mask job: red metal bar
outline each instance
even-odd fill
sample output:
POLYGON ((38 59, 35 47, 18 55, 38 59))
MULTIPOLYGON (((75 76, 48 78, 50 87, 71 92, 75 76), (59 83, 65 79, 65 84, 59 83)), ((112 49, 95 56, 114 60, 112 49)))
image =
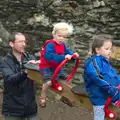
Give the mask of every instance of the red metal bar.
MULTIPOLYGON (((52 81, 51 79, 52 83, 52 88, 56 89, 58 92, 59 90, 57 90, 59 86, 61 86, 63 88, 62 86, 55 82, 57 81, 55 79, 59 71, 66 62, 68 62, 68 61, 67 57, 66 59, 61 62, 61 63, 56 69, 52 77, 52 81)), ((76 63, 74 69, 73 67, 72 71, 68 77, 67 76, 66 82, 68 82, 73 76, 77 69, 80 62, 79 58, 76 57, 76 55, 74 55, 71 57, 76 59, 76 63)))

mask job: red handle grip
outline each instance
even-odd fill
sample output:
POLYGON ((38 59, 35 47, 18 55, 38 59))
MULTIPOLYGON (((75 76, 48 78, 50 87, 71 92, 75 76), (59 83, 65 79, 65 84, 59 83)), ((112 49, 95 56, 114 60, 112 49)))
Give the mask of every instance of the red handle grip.
MULTIPOLYGON (((55 86, 57 84, 55 80, 56 77, 59 71, 66 62, 69 61, 68 58, 64 59, 60 64, 60 66, 59 64, 55 71, 52 77, 52 85, 55 86)), ((67 76, 66 82, 68 82, 73 76, 77 69, 80 62, 79 58, 76 57, 76 55, 72 55, 72 58, 76 58, 76 63, 72 71, 68 77, 67 76)))
POLYGON ((108 109, 108 105, 109 106, 112 99, 111 97, 108 97, 107 101, 106 101, 104 109, 105 114, 105 118, 106 117, 110 119, 114 119, 116 117, 114 112, 113 112, 108 109))

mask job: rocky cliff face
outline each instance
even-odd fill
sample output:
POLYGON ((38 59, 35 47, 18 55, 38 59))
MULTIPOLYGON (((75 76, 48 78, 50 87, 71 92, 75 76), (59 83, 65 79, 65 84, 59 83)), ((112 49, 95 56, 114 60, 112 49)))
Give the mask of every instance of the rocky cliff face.
POLYGON ((56 22, 62 21, 66 21, 73 24, 74 28, 74 34, 69 38, 67 42, 70 47, 75 51, 79 53, 81 59, 81 63, 77 73, 76 72, 74 83, 78 83, 83 81, 82 77, 83 71, 84 61, 87 59, 88 55, 88 47, 93 35, 100 33, 108 33, 112 35, 113 35, 114 39, 120 39, 120 33, 119 35, 120 25, 120 4, 119 0, 1 0, 0 3, 0 50, 0 54, 3 55, 6 53, 7 49, 7 42, 9 34, 9 32, 14 31, 18 31, 22 32, 26 35, 28 42, 28 50, 34 52, 40 50, 42 45, 44 41, 51 38, 52 24, 56 22))

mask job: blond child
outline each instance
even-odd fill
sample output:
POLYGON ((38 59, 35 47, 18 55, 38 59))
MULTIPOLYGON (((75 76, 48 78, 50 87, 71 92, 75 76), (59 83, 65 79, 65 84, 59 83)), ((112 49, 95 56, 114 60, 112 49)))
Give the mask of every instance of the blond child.
MULTIPOLYGON (((46 105, 46 92, 47 88, 51 85, 51 78, 57 66, 66 58, 68 58, 70 60, 73 54, 75 54, 77 58, 79 55, 77 53, 73 53, 64 43, 65 39, 69 36, 68 35, 72 34, 73 30, 73 26, 69 24, 64 22, 59 22, 61 23, 54 24, 53 31, 52 30, 53 39, 49 40, 46 41, 41 52, 41 54, 40 61, 41 61, 39 65, 40 71, 41 74, 43 75, 44 83, 42 86, 42 88, 40 100, 40 105, 43 107, 47 106, 46 105)), ((64 77, 64 73, 63 69, 61 69, 58 76, 59 77, 60 75, 64 77)), ((58 79, 57 77, 56 79, 58 79)))

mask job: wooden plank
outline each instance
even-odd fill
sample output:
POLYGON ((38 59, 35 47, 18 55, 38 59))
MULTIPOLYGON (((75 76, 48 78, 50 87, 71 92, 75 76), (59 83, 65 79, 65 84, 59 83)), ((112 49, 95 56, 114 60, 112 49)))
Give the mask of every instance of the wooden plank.
MULTIPOLYGON (((88 109, 92 109, 92 106, 88 98, 88 97, 83 96, 79 96, 79 95, 73 93, 69 87, 67 86, 63 80, 60 80, 59 83, 63 85, 64 89, 63 92, 55 92, 61 96, 61 100, 65 102, 66 102, 66 104, 70 105, 71 103, 71 106, 80 106, 78 105, 83 106, 84 106, 88 108, 88 109)), ((41 84, 43 83, 42 77, 40 73, 37 71, 28 69, 27 71, 28 77, 29 78, 38 82, 41 84)))
POLYGON ((31 79, 32 80, 34 80, 41 84, 43 84, 43 80, 41 75, 40 72, 33 70, 27 69, 27 77, 31 79))
POLYGON ((59 94, 63 97, 67 98, 69 101, 70 102, 71 102, 73 106, 78 106, 76 107, 81 106, 86 107, 88 109, 92 110, 92 105, 90 101, 87 96, 81 96, 77 94, 74 94, 71 89, 66 86, 65 83, 60 81, 60 84, 61 82, 64 87, 64 91, 60 93, 59 94))
POLYGON ((113 46, 113 51, 111 57, 112 59, 120 61, 120 47, 116 46, 113 46))
MULTIPOLYGON (((92 105, 87 96, 80 95, 76 94, 73 93, 71 89, 67 87, 67 86, 63 80, 60 80, 60 82, 58 82, 64 86, 64 88, 63 92, 56 92, 57 95, 58 93, 61 97, 61 100, 65 103, 71 106, 78 106, 76 107, 82 106, 90 110, 92 110, 92 105)), ((29 70, 27 70, 28 74, 28 77, 33 80, 37 81, 38 83, 43 84, 42 76, 41 75, 38 70, 27 69, 29 70)), ((120 108, 112 106, 110 106, 109 109, 114 112, 115 112, 116 116, 117 117, 113 120, 120 120, 120 108)), ((106 120, 112 120, 107 118, 106 118, 106 120)))

